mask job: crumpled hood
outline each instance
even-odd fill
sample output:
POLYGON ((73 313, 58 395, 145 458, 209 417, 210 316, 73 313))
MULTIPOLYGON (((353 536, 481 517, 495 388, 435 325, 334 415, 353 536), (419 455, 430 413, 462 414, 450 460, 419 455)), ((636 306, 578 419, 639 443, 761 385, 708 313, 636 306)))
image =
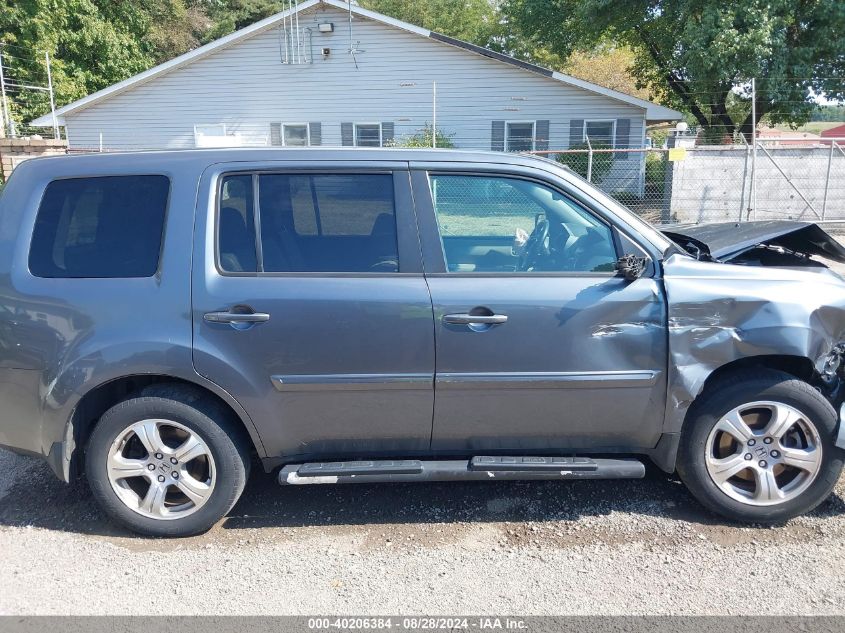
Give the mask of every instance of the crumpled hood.
POLYGON ((810 222, 774 220, 736 223, 716 223, 693 225, 674 225, 661 231, 668 237, 683 246, 691 242, 699 249, 704 247, 709 254, 720 261, 728 261, 758 246, 780 247, 790 251, 807 255, 816 255, 836 261, 845 263, 845 248, 840 243, 817 224, 810 222))

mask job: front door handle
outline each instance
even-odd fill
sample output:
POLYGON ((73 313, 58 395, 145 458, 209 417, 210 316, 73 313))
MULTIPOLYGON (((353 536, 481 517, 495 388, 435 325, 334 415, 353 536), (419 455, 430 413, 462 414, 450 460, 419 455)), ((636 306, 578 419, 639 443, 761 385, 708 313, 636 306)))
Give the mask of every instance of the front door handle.
POLYGON ((506 323, 508 319, 507 315, 496 314, 490 315, 473 315, 465 313, 459 314, 448 314, 443 316, 443 321, 452 324, 488 324, 493 325, 506 323))
POLYGON ((249 312, 245 313, 229 312, 211 312, 204 314, 204 320, 213 323, 253 324, 266 322, 270 319, 270 315, 266 313, 249 312))

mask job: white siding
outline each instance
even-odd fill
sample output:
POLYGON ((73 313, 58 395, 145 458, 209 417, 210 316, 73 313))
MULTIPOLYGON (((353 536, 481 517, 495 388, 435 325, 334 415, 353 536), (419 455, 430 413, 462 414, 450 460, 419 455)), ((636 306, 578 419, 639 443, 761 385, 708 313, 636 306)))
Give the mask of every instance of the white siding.
POLYGON ((352 37, 361 51, 357 55, 357 70, 349 51, 348 15, 335 9, 323 7, 300 16, 300 26, 313 28, 314 64, 286 65, 280 63, 279 31, 276 27, 65 117, 69 141, 73 148, 97 148, 101 132, 105 149, 193 148, 195 124, 225 123, 228 132, 239 134, 247 144, 266 145, 272 122, 322 122, 322 145, 341 145, 341 122, 394 122, 397 137, 413 133, 432 119, 432 81, 438 82, 437 128, 454 135, 454 143, 461 148, 491 149, 491 124, 493 120, 550 120, 550 149, 568 147, 570 119, 631 119, 630 145, 639 145, 643 134, 644 109, 567 85, 520 68, 367 19, 355 17, 352 37), (317 33, 317 22, 333 22, 336 28, 332 34, 317 33), (327 46, 332 52, 325 60, 319 51, 327 46))

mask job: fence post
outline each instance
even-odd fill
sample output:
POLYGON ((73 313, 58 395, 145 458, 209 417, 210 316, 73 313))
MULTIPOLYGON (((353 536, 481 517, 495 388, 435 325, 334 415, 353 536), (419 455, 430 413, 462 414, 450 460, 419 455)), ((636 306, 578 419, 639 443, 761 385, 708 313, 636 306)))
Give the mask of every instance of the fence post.
POLYGON ((677 132, 671 132, 666 141, 667 151, 663 152, 664 170, 664 177, 663 198, 661 212, 661 224, 668 224, 672 222, 672 198, 674 174, 674 163, 669 160, 669 150, 676 147, 677 132))
POLYGON ((749 205, 748 219, 756 219, 757 207, 757 141, 756 128, 757 124, 756 101, 756 79, 752 78, 751 82, 752 94, 752 160, 751 189, 749 197, 749 205))
POLYGON ((751 147, 745 138, 744 134, 739 134, 745 147, 745 158, 743 168, 743 176, 741 190, 741 196, 739 212, 739 222, 742 222, 744 213, 747 207, 746 204, 750 205, 750 190, 747 201, 746 198, 746 187, 748 183, 749 159, 751 147))
POLYGON ((587 177, 588 182, 592 182, 593 153, 592 146, 588 136, 585 135, 585 139, 587 143, 588 147, 588 157, 587 174, 586 179, 587 177))
POLYGON ((821 213, 821 219, 825 220, 830 181, 833 156, 834 156, 834 151, 837 145, 836 140, 831 140, 826 176, 822 206, 821 213))

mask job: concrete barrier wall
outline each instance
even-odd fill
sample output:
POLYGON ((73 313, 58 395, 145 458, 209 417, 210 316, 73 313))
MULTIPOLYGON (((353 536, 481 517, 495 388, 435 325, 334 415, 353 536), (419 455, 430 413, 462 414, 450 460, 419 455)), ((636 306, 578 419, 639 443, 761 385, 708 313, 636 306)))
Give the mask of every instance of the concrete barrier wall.
POLYGON ((751 206, 752 154, 750 148, 718 148, 700 147, 687 150, 685 159, 670 163, 670 209, 673 222, 737 221, 747 219, 845 220, 845 154, 837 147, 821 146, 812 148, 776 147, 757 148, 757 184, 756 207, 749 213, 751 206))

